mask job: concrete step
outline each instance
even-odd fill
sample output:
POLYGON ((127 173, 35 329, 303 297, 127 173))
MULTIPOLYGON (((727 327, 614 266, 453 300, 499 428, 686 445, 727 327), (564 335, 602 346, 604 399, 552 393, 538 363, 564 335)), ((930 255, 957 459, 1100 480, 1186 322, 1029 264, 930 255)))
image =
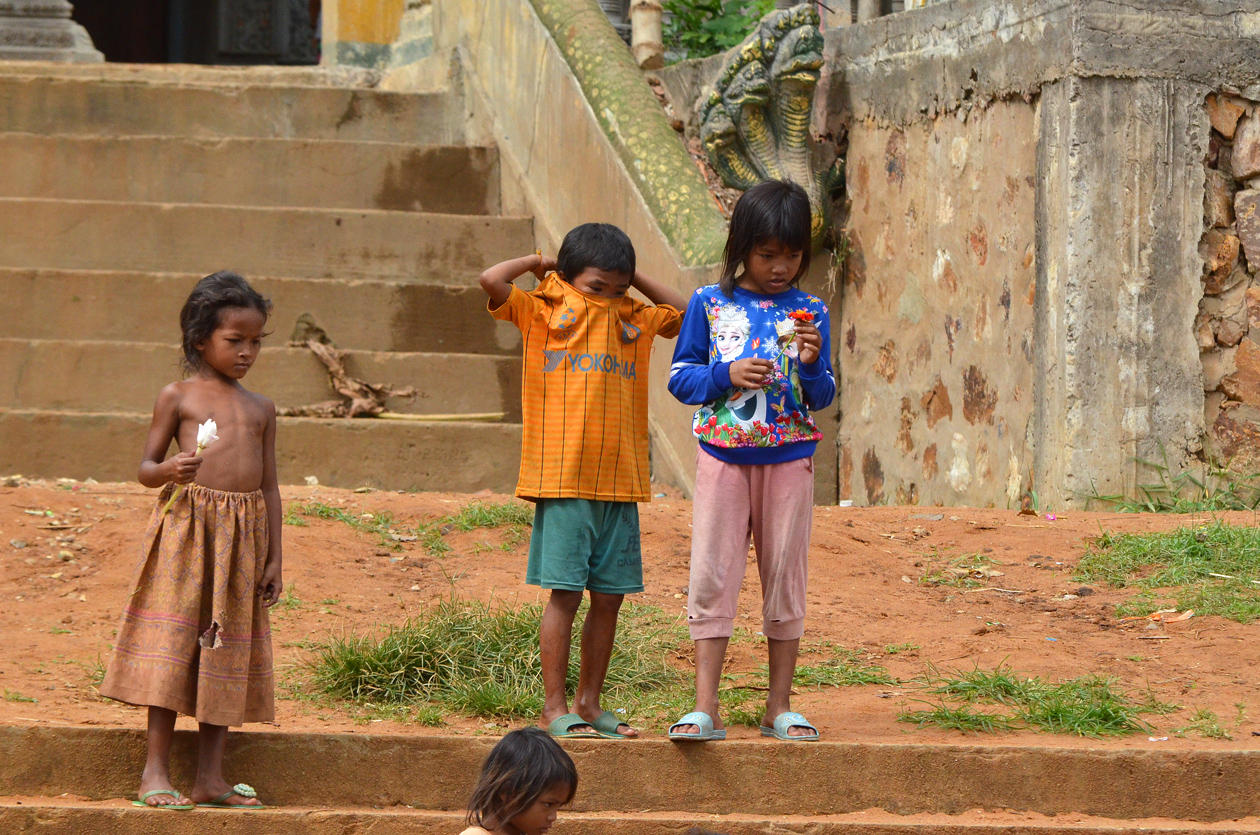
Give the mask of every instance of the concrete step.
MULTIPOLYGON (((250 283, 273 302, 273 314, 268 326, 274 335, 264 344, 271 347, 285 344, 300 314, 309 312, 339 347, 369 351, 438 352, 505 354, 519 357, 521 340, 517 328, 489 317, 484 292, 471 280, 460 286, 438 285, 436 276, 419 276, 436 282, 418 284, 383 281, 276 278, 250 274, 250 283)), ((85 339, 170 343, 179 338, 179 311, 201 273, 154 273, 0 268, 0 334, 17 339, 85 339)))
MULTIPOLYGON (((154 812, 137 808, 121 800, 94 803, 56 798, 0 798, 0 830, 16 833, 37 832, 43 835, 120 835, 158 830, 166 835, 199 835, 206 832, 228 832, 249 835, 340 835, 347 833, 370 833, 374 835, 453 835, 465 827, 463 810, 432 811, 399 807, 379 809, 301 805, 247 812, 198 809, 189 814, 154 812)), ((1159 821, 1128 822, 1094 817, 1065 821, 1008 813, 977 813, 966 818, 907 819, 885 813, 827 816, 698 815, 685 812, 668 813, 627 811, 579 812, 562 809, 549 832, 559 835, 680 835, 694 826, 725 835, 764 835, 768 833, 803 833, 807 835, 1138 835, 1143 832, 1158 835, 1237 835, 1260 832, 1260 826, 1246 823, 1206 825, 1159 821)))
POLYGON ((101 137, 0 134, 0 159, 5 159, 5 172, 0 178, 0 194, 7 197, 319 208, 355 208, 461 214, 493 214, 499 211, 499 174, 497 153, 492 147, 416 146, 408 144, 278 139, 205 139, 174 137, 101 137))
POLYGON ((257 274, 307 278, 362 278, 418 281, 437 275, 455 283, 472 282, 486 265, 533 250, 532 221, 527 218, 351 210, 281 208, 0 198, 0 265, 25 268, 110 269, 145 271, 207 272, 226 267, 250 276, 257 274))
MULTIPOLYGON (((707 816, 793 817, 771 832, 838 832, 847 830, 810 827, 826 816, 869 816, 871 832, 1074 831, 1073 820, 1016 822, 1019 815, 1104 817, 1111 825, 1084 831, 1133 832, 1139 821, 1157 828, 1260 832, 1260 751, 1024 747, 991 745, 814 743, 797 745, 738 740, 706 745, 680 745, 659 738, 636 741, 568 740, 562 743, 576 763, 580 781, 573 812, 685 815, 693 822, 726 832, 707 816), (888 826, 899 815, 959 816, 975 810, 1007 813, 1008 827, 961 825, 931 828, 888 826)), ((248 731, 228 735, 227 772, 254 785, 268 801, 282 807, 373 808, 406 807, 451 811, 462 807, 494 738, 355 734, 300 734, 248 731)), ((0 727, 0 784, 10 796, 54 797, 64 792, 92 802, 131 796, 144 761, 143 731, 77 727, 0 727)), ((181 730, 173 747, 172 776, 176 785, 188 786, 195 761, 195 734, 181 730)))
MULTIPOLYGON (((183 355, 178 345, 129 342, 0 339, 0 408, 147 413, 161 387, 183 375, 177 370, 183 355)), ((406 353, 350 351, 345 358, 347 373, 367 382, 419 389, 417 397, 394 397, 386 400, 389 411, 409 414, 434 415, 502 413, 507 422, 520 422, 520 360, 502 355, 406 353)), ((331 390, 324 365, 307 348, 267 347, 245 381, 246 387, 265 394, 281 408, 305 406, 337 398, 331 390)))
MULTIPOLYGON (((345 487, 370 486, 383 489, 473 492, 486 489, 510 493, 515 487, 522 429, 519 424, 454 421, 404 421, 369 419, 280 418, 276 448, 279 481, 286 484, 301 483, 306 476, 315 475, 322 484, 345 487)), ((119 413, 0 409, 0 473, 21 473, 32 477, 113 480, 134 480, 150 418, 149 413, 119 413)))
POLYGON ((305 86, 300 81, 314 76, 292 76, 292 83, 282 74, 239 75, 239 80, 203 70, 192 74, 155 68, 135 73, 33 74, 6 72, 0 66, 0 113, 4 113, 4 131, 45 134, 332 139, 393 142, 420 145, 462 144, 465 118, 462 106, 448 93, 396 93, 363 87, 305 86))

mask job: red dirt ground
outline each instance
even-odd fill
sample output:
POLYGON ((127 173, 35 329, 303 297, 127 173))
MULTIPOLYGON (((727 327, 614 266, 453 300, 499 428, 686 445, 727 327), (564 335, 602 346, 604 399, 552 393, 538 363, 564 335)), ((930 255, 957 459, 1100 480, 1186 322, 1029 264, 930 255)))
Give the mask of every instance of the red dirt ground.
MULTIPOLYGON (((899 711, 921 707, 922 691, 914 684, 802 690, 793 706, 810 716, 827 740, 858 742, 942 742, 1131 748, 1242 750, 1260 748, 1259 627, 1209 616, 1168 624, 1119 620, 1114 608, 1133 592, 1073 581, 1072 571, 1091 538, 1102 532, 1156 531, 1209 521, 1208 517, 1075 512, 1052 519, 993 509, 896 507, 870 508, 818 507, 814 519, 808 615, 802 664, 822 661, 824 642, 862 651, 902 681, 921 675, 929 663, 942 670, 992 668, 1004 662, 1020 674, 1062 679, 1093 673, 1114 677, 1127 692, 1150 692, 1182 708, 1171 716, 1147 716, 1158 731, 1104 741, 1030 732, 976 735, 916 727, 896 720, 899 711), (995 589, 963 590, 918 582, 953 556, 986 554, 1002 574, 990 579, 995 589), (1233 739, 1211 739, 1194 732, 1176 734, 1199 708, 1212 711, 1233 739), (889 654, 886 647, 908 644, 916 647, 889 654)), ((99 698, 92 683, 95 670, 106 660, 155 495, 136 484, 22 482, 0 489, 0 693, 0 724, 74 724, 144 727, 141 711, 99 698)), ((447 533, 452 552, 432 558, 417 541, 392 551, 340 521, 308 518, 308 527, 285 526, 285 582, 299 603, 272 610, 278 677, 282 684, 309 655, 302 642, 399 623, 450 594, 510 604, 541 601, 541 592, 523 584, 525 542, 507 551, 479 547, 504 541, 502 529, 447 533)), ((691 503, 670 492, 640 509, 647 592, 632 599, 684 617, 691 503)), ((467 717, 451 717, 442 729, 366 717, 361 709, 289 698, 278 689, 276 727, 288 731, 329 731, 419 734, 502 732, 505 726, 467 717)), ((495 495, 361 493, 319 486, 283 488, 284 503, 317 500, 355 514, 389 512, 403 525, 435 520, 472 501, 509 501, 495 495)), ((741 597, 740 625, 759 630, 759 596, 753 569, 741 597)), ((733 643, 730 669, 752 671, 765 662, 761 646, 733 643)), ((1233 524, 1256 525, 1254 513, 1219 515, 1233 524)), ((756 737, 757 729, 735 727, 732 737, 756 737)), ((680 665, 688 666, 688 643, 676 654, 680 665)), ((664 727, 647 726, 645 736, 659 736, 664 727)))

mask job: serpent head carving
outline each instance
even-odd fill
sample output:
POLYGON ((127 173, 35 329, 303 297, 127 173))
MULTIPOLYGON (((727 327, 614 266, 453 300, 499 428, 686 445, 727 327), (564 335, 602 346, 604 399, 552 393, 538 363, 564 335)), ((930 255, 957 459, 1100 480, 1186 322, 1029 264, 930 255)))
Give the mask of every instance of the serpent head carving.
POLYGON ((835 169, 815 173, 811 163, 809 125, 811 102, 823 61, 823 44, 817 12, 811 5, 804 4, 772 13, 762 20, 756 31, 730 52, 710 94, 701 109, 700 137, 712 164, 727 185, 744 190, 764 178, 789 179, 802 185, 811 197, 814 240, 818 245, 827 226, 825 196, 835 181, 835 169))

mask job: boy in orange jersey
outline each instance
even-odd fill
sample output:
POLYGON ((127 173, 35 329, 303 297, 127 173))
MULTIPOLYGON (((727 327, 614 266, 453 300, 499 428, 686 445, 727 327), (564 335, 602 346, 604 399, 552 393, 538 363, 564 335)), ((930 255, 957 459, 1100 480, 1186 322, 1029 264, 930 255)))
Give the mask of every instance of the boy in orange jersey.
POLYGON ((635 271, 635 249, 624 232, 610 224, 590 223, 573 228, 565 237, 555 261, 533 253, 496 264, 479 276, 493 317, 515 323, 524 337, 522 464, 515 495, 537 502, 525 582, 551 590, 540 626, 540 652, 545 698, 540 725, 555 737, 637 737, 639 732, 601 707, 600 696, 611 655, 618 613, 625 594, 643 591, 637 502, 650 500, 647 417, 647 379, 653 336, 676 336, 686 301, 682 295, 635 271), (590 606, 583 628, 579 680, 571 713, 565 686, 573 621, 585 590, 590 590, 590 606), (511 283, 529 271, 541 279, 538 288, 526 294, 511 283), (632 286, 654 303, 649 306, 626 296, 632 286))

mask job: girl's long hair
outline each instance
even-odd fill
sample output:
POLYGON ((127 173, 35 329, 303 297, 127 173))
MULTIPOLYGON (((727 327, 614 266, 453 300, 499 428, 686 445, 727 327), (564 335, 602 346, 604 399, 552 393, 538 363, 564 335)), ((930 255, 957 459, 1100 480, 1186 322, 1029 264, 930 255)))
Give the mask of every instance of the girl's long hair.
POLYGON ((570 803, 577 790, 578 776, 572 759, 546 732, 536 727, 526 727, 508 733, 494 746, 483 765, 480 777, 470 799, 466 821, 469 825, 484 826, 487 822, 498 828, 527 809, 547 790, 558 785, 568 785, 568 794, 564 802, 570 803))
POLYGON ((738 200, 732 214, 719 285, 726 297, 732 297, 739 272, 755 246, 776 239, 789 249, 802 251, 801 266, 792 281, 794 285, 807 272, 810 261, 811 237, 811 210, 807 194, 801 186, 789 181, 767 180, 746 191, 738 200))

